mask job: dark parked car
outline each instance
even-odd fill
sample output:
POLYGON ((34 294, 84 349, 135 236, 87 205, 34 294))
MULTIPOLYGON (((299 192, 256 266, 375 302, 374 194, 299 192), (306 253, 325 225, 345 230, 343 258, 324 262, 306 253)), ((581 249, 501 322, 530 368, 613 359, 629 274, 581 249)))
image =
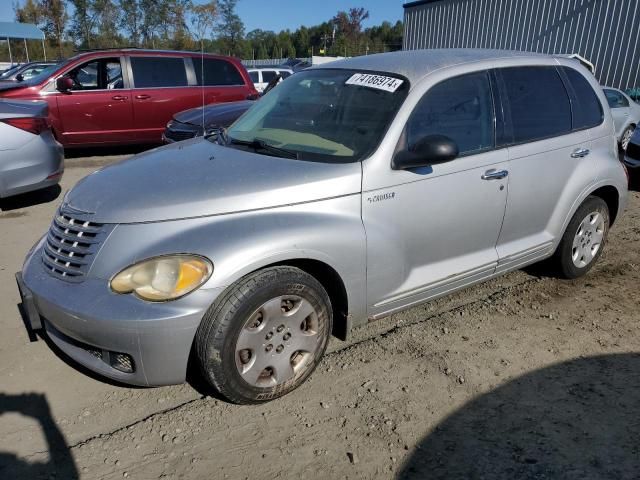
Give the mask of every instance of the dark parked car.
MULTIPOLYGON (((163 138, 164 143, 172 143, 193 138, 199 136, 215 134, 220 128, 227 128, 256 102, 252 100, 245 100, 241 101, 220 104, 214 104, 187 110, 174 115, 173 119, 167 123, 163 138)), ((276 75, 268 84, 261 95, 264 95, 274 88, 278 84, 282 77, 281 75, 276 75)))
POLYGON ((640 176, 640 128, 636 128, 629 142, 625 152, 624 163, 628 170, 630 175, 634 181, 638 180, 640 176))
POLYGON ((56 62, 50 62, 43 61, 39 62, 33 62, 25 63, 7 70, 0 75, 0 82, 21 82, 32 78, 38 75, 46 69, 49 69, 58 63, 56 62))
POLYGON ((172 143, 196 137, 215 133, 219 129, 228 127, 256 102, 248 99, 240 101, 232 102, 221 104, 214 104, 187 110, 175 114, 172 120, 167 123, 163 137, 164 143, 172 143))
POLYGON ((178 112, 205 104, 229 102, 259 97, 247 72, 237 58, 187 52, 132 49, 115 49, 81 53, 60 64, 53 72, 41 74, 22 82, 0 86, 0 97, 15 99, 44 100, 49 104, 50 120, 56 139, 66 148, 75 147, 129 144, 148 144, 161 143, 166 123, 178 112))

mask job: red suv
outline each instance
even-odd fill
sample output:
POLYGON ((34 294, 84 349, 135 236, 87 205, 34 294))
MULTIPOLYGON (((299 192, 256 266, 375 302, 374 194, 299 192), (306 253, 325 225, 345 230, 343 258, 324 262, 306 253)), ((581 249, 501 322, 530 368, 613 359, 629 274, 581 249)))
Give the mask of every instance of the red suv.
POLYGON ((160 143, 165 126, 176 112, 206 104, 257 98, 258 94, 246 70, 237 58, 186 52, 131 49, 117 49, 82 53, 19 84, 0 87, 0 97, 45 100, 49 105, 50 118, 55 136, 64 147, 97 146, 113 144, 160 143))

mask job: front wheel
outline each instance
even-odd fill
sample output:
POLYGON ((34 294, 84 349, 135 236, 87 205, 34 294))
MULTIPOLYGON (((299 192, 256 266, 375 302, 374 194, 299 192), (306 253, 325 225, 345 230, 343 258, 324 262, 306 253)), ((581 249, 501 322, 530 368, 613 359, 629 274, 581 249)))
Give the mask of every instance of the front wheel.
POLYGON ((322 285, 312 276, 297 268, 284 266, 268 268, 249 275, 230 288, 207 312, 196 335, 196 350, 202 373, 209 384, 231 401, 241 404, 252 404, 265 402, 283 396, 301 385, 315 369, 325 352, 332 326, 332 310, 330 300, 322 285))
POLYGON ((574 279, 586 274, 593 266, 602 253, 606 242, 609 228, 609 210, 607 204, 601 198, 591 196, 586 199, 574 214, 551 261, 563 278, 574 279))
POLYGON ((627 149, 631 139, 634 133, 635 128, 631 125, 624 130, 624 131, 621 137, 620 142, 620 146, 622 150, 626 152, 627 149))

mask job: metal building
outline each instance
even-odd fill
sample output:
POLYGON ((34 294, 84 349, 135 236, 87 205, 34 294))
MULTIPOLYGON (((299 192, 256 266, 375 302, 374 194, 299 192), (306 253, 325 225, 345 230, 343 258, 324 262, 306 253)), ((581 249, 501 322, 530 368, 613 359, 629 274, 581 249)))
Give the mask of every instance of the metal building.
POLYGON ((564 54, 577 53, 594 64, 596 76, 601 84, 626 89, 640 86, 640 0, 423 0, 404 4, 404 49, 443 48, 493 48, 564 54))

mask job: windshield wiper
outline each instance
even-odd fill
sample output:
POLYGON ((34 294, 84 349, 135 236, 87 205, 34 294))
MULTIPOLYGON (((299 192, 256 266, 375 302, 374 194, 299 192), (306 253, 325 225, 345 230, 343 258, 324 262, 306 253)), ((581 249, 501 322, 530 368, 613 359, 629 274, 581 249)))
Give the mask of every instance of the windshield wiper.
POLYGON ((285 158, 299 159, 299 156, 298 152, 291 150, 274 146, 261 139, 255 138, 251 141, 240 140, 228 137, 228 143, 239 145, 247 146, 254 149, 256 152, 260 150, 272 153, 273 154, 285 158))

